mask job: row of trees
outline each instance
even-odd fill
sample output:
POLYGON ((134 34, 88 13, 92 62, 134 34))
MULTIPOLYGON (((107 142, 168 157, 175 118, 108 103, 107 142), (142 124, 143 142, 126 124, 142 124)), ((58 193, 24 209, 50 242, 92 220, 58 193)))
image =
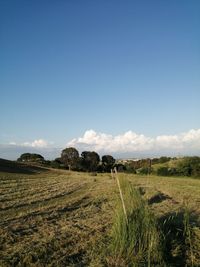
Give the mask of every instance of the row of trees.
POLYGON ((83 151, 80 156, 79 153, 74 147, 69 147, 61 151, 61 156, 52 161, 45 160, 44 157, 38 154, 29 153, 25 153, 21 155, 18 161, 25 162, 30 162, 38 164, 45 166, 56 168, 62 168, 66 169, 80 171, 97 172, 109 172, 113 167, 117 167, 118 171, 125 171, 131 173, 135 173, 144 175, 147 174, 154 174, 164 176, 200 176, 200 157, 189 157, 177 158, 163 157, 151 159, 144 159, 133 161, 134 160, 127 161, 120 163, 116 163, 115 159, 110 155, 104 155, 100 160, 100 156, 96 152, 92 151, 83 151))
POLYGON ((86 171, 93 172, 97 171, 102 172, 110 172, 111 168, 115 167, 115 159, 110 155, 104 155, 100 160, 100 156, 96 152, 92 151, 83 151, 79 157, 79 153, 75 148, 71 147, 69 147, 61 151, 61 156, 52 161, 46 161, 42 156, 38 154, 26 153, 22 154, 18 160, 18 161, 23 162, 35 162, 44 165, 56 168, 63 168, 71 170, 82 171, 86 171))
POLYGON ((62 149, 61 157, 55 160, 57 160, 58 161, 70 170, 85 171, 93 172, 96 171, 105 171, 105 172, 109 171, 113 167, 115 163, 115 159, 110 155, 103 155, 101 160, 100 157, 97 152, 91 151, 83 151, 79 157, 79 153, 74 147, 70 147, 63 150, 62 149))
POLYGON ((17 161, 22 162, 41 162, 45 161, 44 157, 39 154, 33 153, 25 153, 21 155, 17 160, 17 161))

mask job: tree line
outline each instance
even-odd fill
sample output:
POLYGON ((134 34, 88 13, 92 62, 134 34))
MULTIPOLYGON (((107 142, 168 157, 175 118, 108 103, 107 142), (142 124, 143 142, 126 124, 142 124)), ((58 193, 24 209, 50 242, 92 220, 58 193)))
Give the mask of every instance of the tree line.
POLYGON ((153 158, 153 159, 148 158, 146 159, 117 161, 110 155, 104 155, 100 158, 99 154, 94 151, 83 151, 80 156, 77 149, 73 147, 68 147, 61 151, 60 157, 55 159, 51 161, 43 159, 45 158, 39 154, 31 153, 25 153, 21 155, 18 161, 23 162, 29 162, 38 164, 43 166, 55 168, 59 168, 77 171, 90 172, 110 172, 112 168, 116 167, 118 171, 125 171, 123 172, 145 175, 153 174, 161 176, 191 176, 200 177, 200 157, 195 156, 191 157, 174 158, 168 157, 153 158))
POLYGON ((22 162, 33 162, 38 164, 47 166, 55 168, 59 168, 77 171, 97 172, 110 172, 111 168, 115 167, 120 168, 120 164, 116 164, 116 160, 110 155, 103 155, 101 159, 99 155, 97 152, 93 151, 83 151, 80 156, 79 153, 77 149, 73 147, 69 147, 62 150, 61 155, 60 157, 55 159, 51 161, 43 159, 45 158, 39 154, 31 153, 25 153, 20 156, 17 160, 17 161, 22 162))

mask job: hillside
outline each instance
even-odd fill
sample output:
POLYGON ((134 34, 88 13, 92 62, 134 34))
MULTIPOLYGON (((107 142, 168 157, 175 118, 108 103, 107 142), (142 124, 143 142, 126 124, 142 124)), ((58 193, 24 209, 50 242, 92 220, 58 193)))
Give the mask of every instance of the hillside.
POLYGON ((42 172, 47 171, 47 169, 43 167, 38 166, 28 163, 21 163, 16 161, 12 161, 3 159, 0 158, 0 172, 18 173, 28 174, 32 174, 42 172))
POLYGON ((164 175, 171 176, 192 176, 198 178, 200 178, 200 158, 198 157, 183 157, 181 158, 172 158, 165 162, 161 163, 157 163, 152 165, 152 172, 155 174, 161 175, 166 176, 164 175))

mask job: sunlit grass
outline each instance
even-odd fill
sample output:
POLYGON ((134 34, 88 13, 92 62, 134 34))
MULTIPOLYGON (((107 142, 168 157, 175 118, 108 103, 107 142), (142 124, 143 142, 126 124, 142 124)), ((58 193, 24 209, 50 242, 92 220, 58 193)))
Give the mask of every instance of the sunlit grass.
POLYGON ((111 266, 138 266, 141 264, 148 264, 150 267, 152 263, 157 264, 162 262, 162 236, 159 232, 155 217, 154 216, 148 207, 147 203, 141 196, 138 190, 135 189, 126 179, 122 179, 120 182, 123 194, 126 209, 127 213, 128 223, 127 222, 120 202, 118 203, 115 214, 111 233, 111 237, 110 252, 109 261, 111 266))

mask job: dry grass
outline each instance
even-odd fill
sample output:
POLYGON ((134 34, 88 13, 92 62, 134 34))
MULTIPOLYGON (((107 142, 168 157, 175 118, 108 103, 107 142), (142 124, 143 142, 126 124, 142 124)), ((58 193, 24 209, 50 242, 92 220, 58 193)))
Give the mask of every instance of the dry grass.
POLYGON ((1 248, 0 257, 1 261, 0 266, 34 266, 68 266, 72 265, 87 264, 87 257, 86 253, 89 249, 91 244, 106 228, 111 218, 111 212, 107 212, 111 207, 112 199, 109 194, 113 185, 109 177, 96 177, 94 182, 94 178, 86 174, 76 173, 70 173, 66 171, 50 171, 40 174, 30 175, 1 173, 0 186, 1 190, 0 207, 0 217, 1 237, 0 244, 1 248))
MULTIPOLYGON (((99 247, 100 251, 102 247, 101 240, 109 236, 115 209, 118 197, 118 191, 116 181, 111 178, 109 174, 99 174, 94 177, 85 173, 78 173, 59 170, 49 170, 44 172, 40 172, 33 174, 11 173, 0 172, 0 266, 96 266, 101 266, 102 263, 96 259, 94 246, 99 247)), ((199 240, 200 188, 200 180, 185 178, 145 177, 133 175, 127 175, 129 181, 142 192, 144 198, 151 200, 149 206, 158 220, 162 221, 164 217, 169 218, 170 214, 178 214, 183 206, 183 202, 187 199, 188 205, 190 212, 190 221, 194 231, 190 231, 190 238, 196 240, 192 251, 194 259, 194 265, 200 261, 200 258, 196 252, 199 248, 198 244, 199 240)), ((187 256, 191 257, 191 252, 187 256)))

